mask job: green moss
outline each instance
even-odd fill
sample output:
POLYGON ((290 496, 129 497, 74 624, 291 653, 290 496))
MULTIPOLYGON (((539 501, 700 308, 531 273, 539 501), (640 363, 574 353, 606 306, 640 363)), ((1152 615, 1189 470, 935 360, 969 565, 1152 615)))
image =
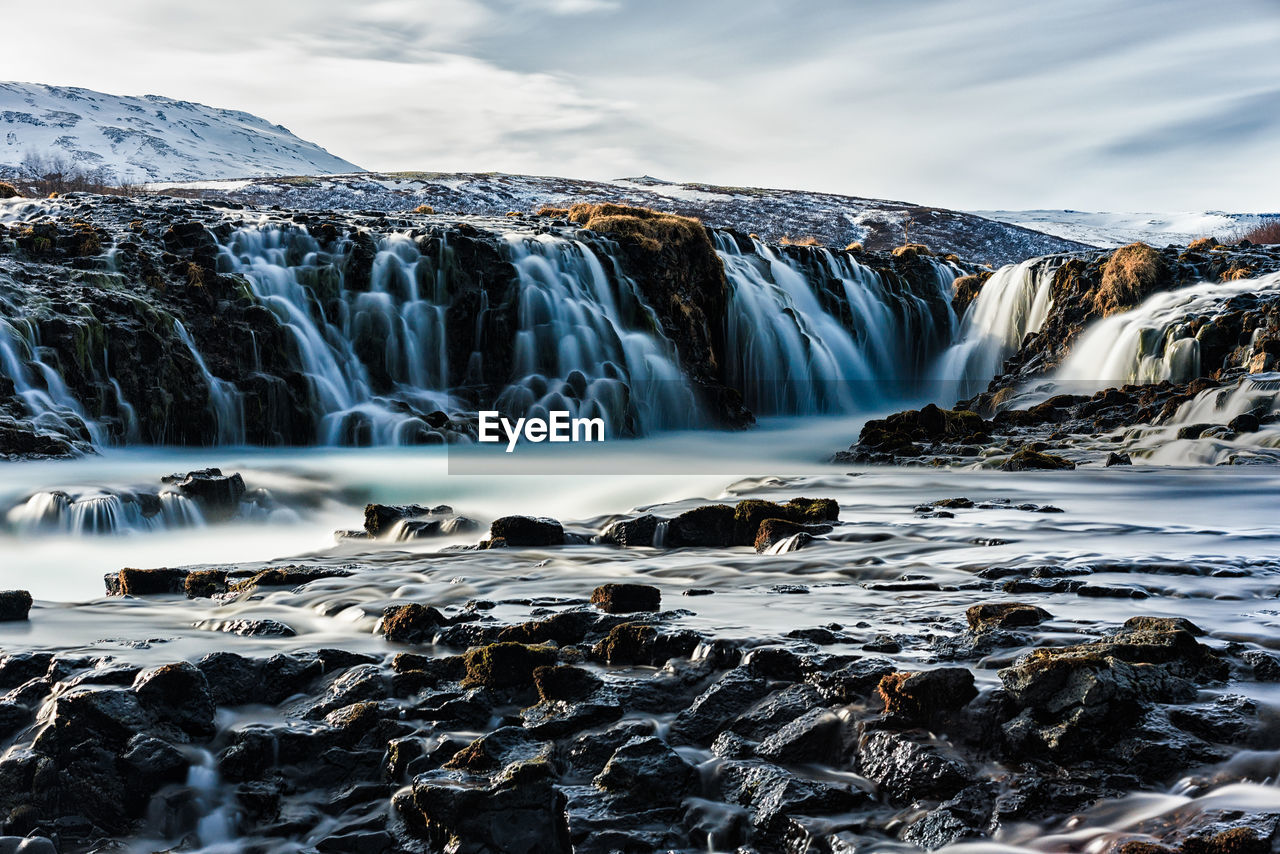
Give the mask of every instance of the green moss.
POLYGON ((500 642, 472 649, 465 654, 466 674, 463 685, 478 685, 496 689, 530 687, 533 683, 533 672, 537 667, 553 664, 557 656, 555 648, 509 642, 500 642))
POLYGON ((810 498, 798 497, 790 499, 785 506, 790 514, 788 518, 798 522, 821 522, 838 520, 840 510, 838 502, 829 498, 810 498))

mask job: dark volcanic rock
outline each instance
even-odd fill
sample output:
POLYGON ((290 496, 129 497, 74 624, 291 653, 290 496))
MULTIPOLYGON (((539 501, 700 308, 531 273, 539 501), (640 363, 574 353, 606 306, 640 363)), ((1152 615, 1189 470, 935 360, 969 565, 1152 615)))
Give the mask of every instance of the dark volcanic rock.
POLYGON ((207 520, 222 521, 238 515, 241 499, 245 495, 246 487, 241 475, 237 473, 225 477, 217 467, 164 477, 164 482, 173 484, 183 494, 196 501, 207 520))
POLYGON ((509 516, 494 520, 490 529, 490 541, 502 539, 508 546, 539 546, 562 545, 565 541, 564 530, 560 523, 553 519, 522 516, 509 516))
POLYGON ((651 514, 646 514, 635 518, 617 521, 608 526, 599 536, 600 543, 617 545, 626 548, 654 546, 654 538, 659 524, 665 520, 651 514))
POLYGON ((661 596, 659 589, 653 586, 638 584, 611 583, 596 587, 591 596, 591 602, 604 612, 616 614, 652 611, 659 611, 661 596))
POLYGON ((384 610, 380 628, 381 633, 390 641, 404 643, 429 643, 439 629, 450 623, 436 608, 415 603, 409 604, 388 607, 384 610))
POLYGON ((30 593, 24 590, 11 590, 7 591, 0 591, 0 622, 9 621, 24 621, 28 619, 28 615, 33 601, 30 593))
POLYGON ((569 854, 568 828, 565 822, 565 798, 554 786, 555 779, 546 761, 518 762, 507 768, 490 783, 478 785, 460 783, 448 777, 425 775, 416 779, 411 789, 396 796, 395 805, 406 821, 437 849, 464 852, 502 852, 506 854, 569 854))
POLYGON ((683 547, 687 546, 720 548, 735 545, 736 539, 735 509, 728 505, 718 504, 699 507, 680 514, 669 522, 667 545, 674 547, 683 547))
POLYGON ((921 742, 901 733, 876 731, 865 738, 858 751, 860 770, 867 777, 877 783, 883 793, 892 801, 901 803, 916 800, 939 800, 951 797, 970 783, 972 773, 965 763, 936 745, 921 742))
POLYGON ((134 682, 133 689, 143 706, 160 720, 171 723, 193 737, 206 737, 213 734, 214 703, 210 694, 206 677, 200 669, 186 661, 159 667, 139 673, 134 682))
POLYGON ((465 683, 497 689, 519 689, 533 686, 533 671, 540 666, 554 664, 557 656, 554 648, 505 642, 491 644, 470 650, 464 656, 466 667, 465 683))
POLYGON ((898 672, 883 677, 877 690, 884 703, 886 716, 910 723, 923 723, 944 713, 957 710, 968 704, 977 694, 972 674, 967 668, 940 668, 921 672, 898 672))
POLYGON ((999 629, 1033 626, 1052 618, 1048 612, 1036 606, 1013 602, 987 603, 972 606, 966 610, 966 619, 971 630, 977 632, 999 629))
POLYGON ((1004 471, 1050 470, 1072 469, 1076 467, 1074 463, 1062 457, 1045 453, 1025 447, 1012 454, 1001 466, 1004 471))

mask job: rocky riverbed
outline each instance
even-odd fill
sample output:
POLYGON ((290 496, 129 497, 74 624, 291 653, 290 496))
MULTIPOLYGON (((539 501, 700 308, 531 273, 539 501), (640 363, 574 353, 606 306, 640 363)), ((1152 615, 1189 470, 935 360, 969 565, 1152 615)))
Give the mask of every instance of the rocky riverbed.
POLYGON ((5 833, 53 838, 61 851, 100 850, 104 840, 132 840, 131 847, 284 851, 856 851, 987 839, 1040 851, 1085 843, 1099 851, 1266 851, 1276 833, 1280 802, 1268 785, 1280 753, 1274 716, 1280 670, 1269 603, 1278 593, 1277 539, 1263 510, 1278 484, 1269 469, 1244 472, 1056 473, 849 472, 738 481, 716 499, 667 502, 603 516, 545 518, 538 507, 496 518, 481 504, 444 506, 420 490, 416 504, 355 506, 338 545, 285 561, 133 568, 109 572, 99 597, 73 604, 38 600, 25 620, 0 624, 5 833), (437 546, 440 524, 486 520, 437 546), (1191 494, 1200 509, 1194 524, 1176 521, 1191 494))

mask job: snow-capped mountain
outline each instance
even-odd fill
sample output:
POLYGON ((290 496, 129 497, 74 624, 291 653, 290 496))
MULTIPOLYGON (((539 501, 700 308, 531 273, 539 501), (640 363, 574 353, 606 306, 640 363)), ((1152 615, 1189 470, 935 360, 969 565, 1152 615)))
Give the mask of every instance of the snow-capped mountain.
POLYGON ((0 168, 16 169, 31 154, 46 161, 63 160, 88 173, 104 168, 115 181, 133 183, 240 177, 350 173, 361 168, 295 136, 287 129, 246 112, 216 108, 159 96, 116 96, 85 89, 37 84, 0 82, 0 168))

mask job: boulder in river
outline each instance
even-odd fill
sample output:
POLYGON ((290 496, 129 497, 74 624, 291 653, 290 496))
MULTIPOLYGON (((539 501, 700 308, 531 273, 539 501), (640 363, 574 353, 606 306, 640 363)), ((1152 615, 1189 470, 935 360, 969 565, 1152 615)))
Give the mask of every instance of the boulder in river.
POLYGON ((981 632, 993 629, 1003 629, 1032 626, 1051 618, 1048 612, 1036 606, 1017 602, 1001 602, 999 603, 983 603, 969 607, 966 611, 966 619, 970 629, 975 632, 981 632))
POLYGON ((606 613, 617 614, 639 612, 656 611, 660 608, 661 594, 659 589, 650 585, 619 583, 611 583, 596 587, 591 596, 591 603, 606 613))
POLYGON ((972 673, 964 667, 948 667, 916 672, 897 672, 884 676, 879 683, 878 692, 884 703, 886 716, 908 723, 923 723, 949 712, 962 708, 977 696, 972 673))
POLYGON ((449 620, 436 608, 418 603, 410 603, 399 606, 390 606, 384 610, 380 628, 382 634, 389 641, 401 643, 425 643, 431 641, 437 630, 449 624, 449 620))
POLYGON ((0 591, 0 622, 11 621, 26 621, 33 601, 31 594, 24 590, 0 591))
POLYGON ((1001 466, 1001 470, 1014 472, 1032 470, 1053 470, 1072 469, 1076 467, 1075 463, 1060 456, 1049 454, 1024 446, 1007 459, 1001 466))
POLYGON ((206 519, 210 521, 225 521, 237 515, 240 508, 240 502, 246 491, 246 486, 240 474, 223 475, 219 468, 211 468, 164 477, 163 482, 172 484, 184 495, 197 503, 206 519))
POLYGON ((490 530, 490 541, 503 540, 507 546, 550 546, 565 544, 565 535, 561 523, 553 519, 542 517, 515 516, 502 517, 493 521, 490 530))

